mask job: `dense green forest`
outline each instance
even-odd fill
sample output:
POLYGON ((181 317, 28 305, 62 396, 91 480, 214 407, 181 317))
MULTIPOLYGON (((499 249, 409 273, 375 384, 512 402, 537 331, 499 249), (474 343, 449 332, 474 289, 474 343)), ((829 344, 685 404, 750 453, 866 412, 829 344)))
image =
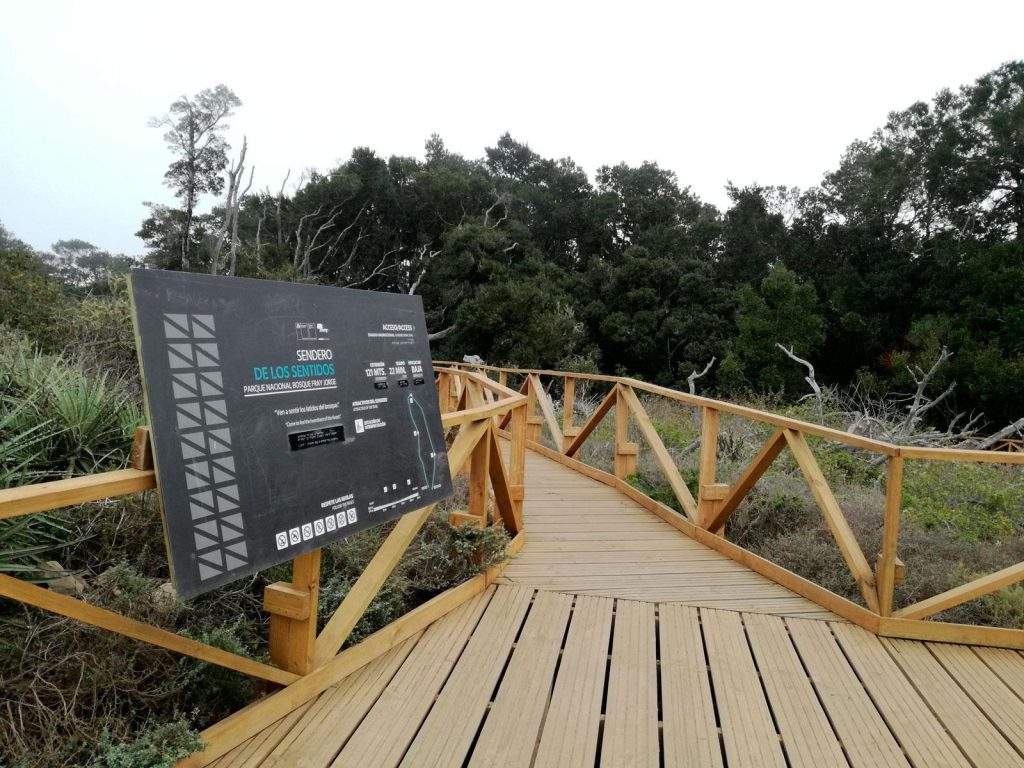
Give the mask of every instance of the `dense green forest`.
MULTIPOLYGON (((477 160, 449 151, 440 136, 429 137, 423 158, 383 157, 362 146, 337 168, 292 175, 276 190, 253 191, 245 146, 237 154, 225 143, 224 128, 241 101, 223 85, 180 100, 158 121, 175 158, 166 175, 176 206, 153 205, 139 232, 151 266, 419 293, 423 298, 439 358, 478 354, 488 362, 620 372, 676 386, 716 359, 700 388, 727 396, 774 391, 792 399, 807 393, 805 370, 775 347, 779 342, 814 363, 821 384, 854 385, 866 395, 913 389, 907 363, 928 367, 945 345, 953 355, 930 384, 938 391, 957 384, 934 414, 983 413, 991 430, 1022 416, 1024 400, 1019 384, 1024 377, 1024 61, 1007 63, 972 83, 894 112, 873 135, 854 141, 818 186, 804 191, 784 186, 727 186, 731 205, 723 212, 695 196, 676 173, 650 163, 601 166, 592 177, 569 158, 546 159, 506 133, 477 160), (214 204, 210 213, 198 212, 203 201, 214 204)), ((125 264, 79 241, 62 241, 44 261, 78 292, 125 264)), ((32 312, 5 300, 5 318, 32 312)), ((14 257, 7 237, 5 263, 14 257)))

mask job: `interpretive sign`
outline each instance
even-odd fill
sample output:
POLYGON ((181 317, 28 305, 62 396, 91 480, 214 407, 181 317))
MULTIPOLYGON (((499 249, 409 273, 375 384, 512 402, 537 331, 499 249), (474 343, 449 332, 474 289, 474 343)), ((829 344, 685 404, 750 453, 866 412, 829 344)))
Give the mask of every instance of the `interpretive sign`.
POLYGON ((131 275, 131 297, 173 582, 180 596, 190 597, 451 495, 451 482, 421 300, 416 296, 156 270, 134 270, 131 275))

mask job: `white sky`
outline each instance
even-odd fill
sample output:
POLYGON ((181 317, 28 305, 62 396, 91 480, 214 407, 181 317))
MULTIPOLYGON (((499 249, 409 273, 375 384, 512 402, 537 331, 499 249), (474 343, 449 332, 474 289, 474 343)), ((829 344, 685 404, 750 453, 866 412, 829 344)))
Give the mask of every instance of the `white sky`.
POLYGON ((811 186, 836 165, 845 146, 882 124, 888 112, 968 81, 1010 59, 1024 56, 1024 2, 741 2, 493 3, 469 2, 192 3, 11 2, 0 16, 0 222, 39 249, 61 238, 80 237, 112 251, 141 252, 134 233, 145 214, 142 201, 172 201, 161 177, 170 158, 157 130, 146 125, 179 95, 224 82, 245 102, 231 124, 234 147, 246 132, 258 187, 277 187, 286 169, 329 168, 363 144, 382 154, 422 155, 424 140, 436 131, 452 149, 476 158, 506 130, 547 157, 571 156, 591 174, 602 164, 655 160, 709 202, 723 205, 725 181, 811 186))

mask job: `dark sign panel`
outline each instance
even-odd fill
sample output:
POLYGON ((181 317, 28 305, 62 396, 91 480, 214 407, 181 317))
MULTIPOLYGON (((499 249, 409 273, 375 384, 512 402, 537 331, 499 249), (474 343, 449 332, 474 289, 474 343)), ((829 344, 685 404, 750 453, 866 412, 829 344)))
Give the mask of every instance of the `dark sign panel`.
POLYGON ((137 270, 131 274, 131 295, 174 584, 181 596, 192 596, 444 498, 451 494, 451 482, 420 297, 414 296, 154 270, 137 270))

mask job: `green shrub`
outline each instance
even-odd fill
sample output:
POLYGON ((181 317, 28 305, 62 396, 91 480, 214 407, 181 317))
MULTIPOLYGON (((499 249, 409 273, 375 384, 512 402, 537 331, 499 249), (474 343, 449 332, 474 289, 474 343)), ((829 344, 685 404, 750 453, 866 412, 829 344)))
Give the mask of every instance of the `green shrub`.
POLYGON ((904 474, 903 507, 905 517, 926 528, 941 529, 964 541, 992 541, 1020 534, 1024 525, 1024 471, 1019 467, 984 464, 972 464, 921 461, 908 463, 904 474))
POLYGON ((136 399, 122 384, 103 375, 91 376, 76 364, 59 355, 49 356, 35 351, 24 339, 0 349, 0 478, 10 484, 36 482, 122 467, 126 464, 134 428, 143 421, 136 399))
POLYGON ((112 742, 109 734, 104 733, 100 745, 101 753, 94 762, 95 768, 172 768, 176 762, 201 748, 202 741, 198 734, 191 728, 187 720, 180 719, 169 723, 150 726, 131 742, 126 744, 117 744, 112 742))

